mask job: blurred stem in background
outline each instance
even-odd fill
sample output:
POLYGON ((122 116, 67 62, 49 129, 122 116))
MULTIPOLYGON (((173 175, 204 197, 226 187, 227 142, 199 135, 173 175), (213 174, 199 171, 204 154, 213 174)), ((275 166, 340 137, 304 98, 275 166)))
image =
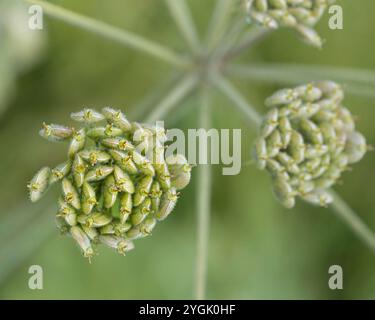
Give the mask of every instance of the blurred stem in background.
MULTIPOLYGON (((207 273, 209 234, 210 225, 211 197, 211 169, 207 162, 207 164, 200 164, 197 171, 197 184, 198 186, 196 191, 197 205, 197 242, 196 265, 195 296, 196 299, 201 300, 206 298, 207 273)), ((210 98, 208 89, 203 83, 200 94, 200 103, 201 103, 198 115, 199 117, 199 127, 208 130, 210 129, 210 98)), ((205 147, 207 151, 209 147, 207 143, 205 147)))
MULTIPOLYGON (((166 117, 172 109, 181 106, 180 102, 195 89, 201 77, 202 71, 210 73, 211 82, 228 98, 249 121, 251 127, 257 129, 261 121, 261 117, 234 86, 215 70, 211 70, 210 65, 217 64, 224 67, 225 73, 243 78, 271 83, 298 83, 312 80, 323 77, 345 82, 348 86, 348 92, 359 95, 374 98, 375 73, 353 69, 344 69, 328 67, 316 67, 292 65, 281 65, 273 64, 244 66, 228 64, 237 56, 253 45, 267 33, 262 29, 253 29, 241 37, 241 31, 244 25, 244 21, 240 21, 228 31, 227 24, 231 11, 230 0, 218 0, 209 28, 206 51, 210 54, 202 60, 207 64, 201 64, 196 69, 196 74, 191 72, 191 62, 186 58, 159 44, 132 33, 40 0, 23 0, 29 3, 42 6, 46 14, 70 24, 118 42, 130 48, 153 56, 178 68, 189 72, 159 103, 146 120, 153 121, 166 117)), ((211 191, 211 171, 208 165, 198 167, 197 180, 198 184, 197 193, 197 249, 195 295, 197 299, 206 299, 206 287, 211 191)), ((199 41, 193 21, 185 1, 166 0, 168 6, 174 19, 192 51, 195 52, 199 47, 199 41)), ((335 199, 333 208, 340 218, 367 244, 373 249, 375 248, 375 235, 358 217, 337 194, 333 193, 335 199)), ((199 125, 203 128, 210 128, 210 110, 208 89, 203 82, 201 96, 201 105, 199 109, 199 125)), ((22 233, 17 242, 24 242, 27 237, 34 237, 34 230, 47 229, 46 220, 48 215, 40 214, 42 222, 38 221, 38 229, 32 223, 29 229, 30 233, 22 233)), ((15 267, 15 263, 32 250, 29 246, 25 246, 25 251, 21 250, 18 255, 11 259, 4 270, 10 270, 15 267)), ((0 245, 0 253, 11 253, 8 241, 6 246, 0 245)), ((46 231, 38 234, 38 239, 46 238, 50 234, 46 231)), ((46 209, 41 212, 49 212, 55 210, 45 205, 46 209)), ((23 217, 16 209, 17 219, 23 217)))

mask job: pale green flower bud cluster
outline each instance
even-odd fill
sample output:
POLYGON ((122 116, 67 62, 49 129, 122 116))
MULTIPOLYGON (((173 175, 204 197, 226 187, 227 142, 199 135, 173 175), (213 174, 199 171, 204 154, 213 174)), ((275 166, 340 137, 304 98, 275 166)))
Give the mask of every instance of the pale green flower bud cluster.
POLYGON ((322 81, 306 85, 302 85, 292 89, 285 89, 278 91, 266 100, 266 106, 270 108, 264 119, 259 136, 255 144, 254 151, 259 169, 267 170, 272 175, 274 192, 284 206, 291 209, 295 204, 295 198, 299 197, 306 201, 317 205, 326 206, 332 202, 332 198, 327 190, 338 181, 343 171, 347 170, 349 165, 361 161, 367 150, 366 140, 363 135, 356 131, 354 119, 350 111, 342 105, 344 94, 342 88, 336 83, 329 81, 322 81))
POLYGON ((280 27, 287 27, 295 29, 302 37, 306 42, 314 46, 321 47, 322 45, 322 40, 314 29, 315 24, 319 21, 329 5, 335 2, 335 0, 246 0, 246 9, 251 20, 258 24, 270 29, 276 29, 280 27))
POLYGON ((79 130, 73 128, 52 124, 44 124, 39 134, 51 142, 68 142, 68 160, 51 169, 45 166, 34 176, 29 185, 30 198, 32 202, 38 201, 52 184, 61 183, 62 193, 58 201, 59 209, 56 218, 57 225, 62 233, 70 235, 78 243, 85 257, 91 258, 94 254, 96 245, 103 244, 115 249, 122 255, 134 248, 133 240, 149 236, 159 220, 165 219, 175 207, 178 197, 178 191, 186 187, 191 179, 191 167, 184 156, 180 155, 165 157, 165 144, 167 140, 164 128, 129 121, 121 111, 110 108, 104 108, 101 113, 89 108, 71 115, 72 119, 85 125, 79 130))

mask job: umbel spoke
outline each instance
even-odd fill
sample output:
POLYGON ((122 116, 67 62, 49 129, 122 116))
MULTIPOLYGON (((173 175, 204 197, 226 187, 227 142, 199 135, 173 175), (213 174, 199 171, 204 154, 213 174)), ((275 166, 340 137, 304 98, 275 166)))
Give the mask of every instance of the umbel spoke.
POLYGON ((165 0, 168 7, 174 19, 176 24, 179 28, 182 34, 192 50, 196 52, 199 47, 199 42, 196 30, 195 25, 191 16, 190 10, 187 5, 185 0, 165 0))
MULTIPOLYGON (((206 298, 207 275, 209 232, 210 222, 211 200, 211 167, 207 164, 200 164, 197 170, 197 181, 198 187, 196 192, 197 196, 197 243, 195 283, 195 297, 198 301, 206 298)), ((210 125, 210 97, 206 87, 201 88, 201 103, 199 115, 199 123, 201 128, 205 129, 209 129, 210 125)), ((205 144, 206 150, 208 150, 208 145, 205 144)))
POLYGON ((346 91, 351 94, 361 96, 375 98, 375 72, 366 70, 347 68, 343 68, 327 66, 312 66, 293 64, 270 64, 261 64, 245 65, 241 64, 229 65, 226 68, 226 72, 231 75, 243 79, 259 81, 267 83, 289 84, 292 85, 304 83, 316 80, 334 80, 346 86, 346 91))
POLYGON ((68 10, 53 4, 38 0, 24 0, 27 2, 41 6, 46 14, 50 16, 63 21, 67 23, 120 43, 123 45, 141 52, 148 54, 173 65, 180 67, 184 67, 188 65, 188 62, 183 58, 179 56, 171 50, 157 43, 122 29, 117 28, 108 24, 94 19, 68 10))

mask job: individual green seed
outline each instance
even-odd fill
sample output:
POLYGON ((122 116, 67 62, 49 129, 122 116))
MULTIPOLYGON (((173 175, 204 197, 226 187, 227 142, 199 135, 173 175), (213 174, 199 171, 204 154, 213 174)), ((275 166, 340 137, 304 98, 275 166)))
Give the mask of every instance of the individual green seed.
POLYGON ((90 239, 93 243, 97 243, 98 241, 99 233, 96 228, 90 227, 85 226, 87 225, 82 225, 80 226, 85 233, 90 239))
POLYGON ((314 144, 323 144, 324 141, 323 136, 318 126, 313 122, 307 119, 303 118, 299 121, 299 125, 302 131, 302 134, 310 141, 314 144))
POLYGON ((310 145, 306 147, 305 155, 306 159, 310 159, 323 156, 325 154, 329 151, 329 147, 326 145, 310 145))
POLYGON ((79 122, 83 122, 88 124, 92 124, 104 120, 105 118, 102 114, 92 109, 86 108, 83 110, 78 112, 72 113, 71 114, 71 118, 76 121, 79 122))
POLYGON ((266 99, 265 104, 268 107, 270 107, 282 105, 292 103, 294 100, 298 98, 298 94, 292 89, 283 89, 276 92, 268 98, 266 99))
POLYGON ((140 226, 134 226, 136 227, 132 227, 126 234, 126 238, 130 240, 135 240, 140 238, 144 236, 143 235, 140 229, 140 226))
POLYGON ((85 182, 84 181, 82 188, 82 193, 83 197, 82 202, 82 211, 84 214, 88 214, 92 212, 93 209, 97 203, 96 194, 94 189, 89 183, 85 182))
POLYGON ((66 235, 69 231, 70 227, 66 222, 64 218, 63 218, 59 215, 58 214, 55 218, 55 222, 56 226, 59 231, 61 235, 66 235))
POLYGON ((133 183, 132 180, 129 175, 122 170, 119 166, 114 166, 114 176, 116 183, 116 185, 121 192, 126 192, 132 194, 135 192, 135 188, 133 183))
POLYGON ((100 243, 104 244, 111 248, 116 249, 119 254, 124 255, 129 251, 133 249, 134 249, 134 244, 130 241, 125 240, 122 238, 117 236, 111 235, 100 235, 99 238, 100 243))
POLYGON ((122 169, 126 171, 127 173, 132 174, 137 174, 138 172, 137 166, 135 164, 132 159, 132 156, 127 153, 121 151, 115 150, 110 150, 109 152, 112 157, 115 161, 120 167, 122 169))
POLYGON ((67 175, 68 175, 71 169, 72 162, 68 160, 69 161, 63 162, 65 163, 60 164, 53 169, 52 168, 51 174, 49 180, 49 184, 52 184, 60 180, 66 176, 67 175))
POLYGON ((265 169, 266 165, 266 161, 268 158, 266 140, 262 137, 258 137, 255 143, 254 149, 254 153, 257 165, 257 167, 261 170, 265 169))
POLYGON ((329 193, 324 190, 319 189, 302 197, 303 199, 304 200, 312 204, 324 207, 326 207, 331 203, 333 202, 333 198, 332 197, 329 193))
POLYGON ((80 224, 85 225, 90 228, 94 227, 95 228, 102 227, 112 222, 112 217, 107 214, 105 214, 100 212, 97 212, 87 215, 84 214, 78 215, 77 220, 80 224))
POLYGON ((155 217, 160 221, 165 219, 173 210, 176 204, 178 199, 178 195, 176 191, 176 189, 172 188, 171 189, 164 193, 163 193, 160 204, 160 208, 158 212, 156 213, 155 217))
POLYGON ((86 141, 86 133, 85 129, 82 129, 77 132, 74 132, 74 133, 69 146, 68 153, 69 158, 74 159, 75 155, 84 148, 86 141))
POLYGON ((295 204, 294 193, 292 188, 288 182, 282 179, 278 178, 277 178, 273 180, 273 190, 275 195, 278 199, 286 208, 290 208, 294 207, 295 204))
POLYGON ((285 152, 281 152, 277 155, 277 159, 286 169, 286 170, 292 174, 299 174, 300 170, 299 166, 298 166, 293 158, 286 153, 285 152))
POLYGON ((271 158, 276 157, 280 150, 283 146, 281 135, 279 130, 276 129, 270 134, 266 140, 267 144, 267 154, 269 158, 271 158))
POLYGON ((135 147, 134 146, 129 140, 123 138, 117 137, 115 138, 107 138, 103 139, 100 141, 103 146, 110 148, 117 149, 123 151, 130 151, 134 150, 135 147))
POLYGON ((265 139, 267 137, 277 128, 278 124, 278 110, 277 108, 273 108, 268 112, 262 125, 261 134, 265 139))
POLYGON ((111 159, 110 155, 107 153, 103 151, 99 150, 84 150, 80 152, 80 154, 81 158, 90 163, 92 167, 99 163, 103 164, 109 162, 111 159))
POLYGON ((358 132, 352 132, 348 137, 347 143, 345 147, 345 153, 348 157, 348 161, 350 164, 355 163, 359 161, 363 158, 367 151, 367 147, 366 140, 364 136, 358 132))
POLYGON ((354 131, 355 127, 355 123, 354 118, 350 111, 346 108, 342 107, 336 110, 336 116, 343 121, 345 128, 348 131, 354 131))
POLYGON ((99 166, 95 168, 87 173, 85 177, 85 181, 89 182, 93 182, 100 181, 104 179, 114 171, 113 167, 107 166, 99 166))
POLYGON ((118 128, 113 126, 112 124, 108 124, 107 126, 103 127, 96 127, 88 130, 86 135, 93 139, 105 138, 110 137, 114 137, 119 136, 123 134, 122 130, 118 128))
POLYGON ((314 190, 315 184, 314 186, 314 182, 310 181, 302 181, 300 179, 298 185, 297 190, 300 196, 304 196, 310 193, 314 190))
POLYGON ((297 93, 301 99, 302 98, 305 101, 310 102, 314 102, 318 100, 322 97, 323 93, 322 92, 319 88, 315 87, 314 84, 310 83, 310 84, 299 86, 294 89, 297 93))
POLYGON ((172 187, 176 188, 176 190, 181 190, 185 188, 189 183, 191 178, 191 167, 188 163, 186 158, 182 155, 177 155, 175 156, 169 156, 166 160, 166 161, 168 165, 168 170, 171 177, 171 183, 172 187))
POLYGON ((65 202, 72 206, 76 209, 79 210, 81 209, 81 205, 79 196, 76 188, 75 188, 70 180, 66 178, 65 177, 62 181, 62 186, 63 194, 65 202))
POLYGON ((133 205, 136 207, 142 203, 146 198, 148 196, 152 186, 153 178, 152 176, 144 176, 137 184, 135 187, 135 192, 133 196, 133 205))
POLYGON ((288 176, 286 170, 286 168, 277 161, 273 159, 269 159, 265 162, 267 162, 266 167, 267 169, 273 177, 285 176, 285 180, 288 180, 288 176))
POLYGON ((163 193, 161 189, 160 184, 158 181, 154 181, 151 187, 150 194, 149 193, 151 200, 151 211, 155 213, 159 210, 160 205, 161 197, 163 193))
POLYGON ((292 133, 292 127, 290 122, 288 118, 284 116, 283 116, 279 118, 279 128, 281 135, 282 144, 282 148, 285 149, 287 148, 291 139, 292 133))
POLYGON ((301 35, 303 40, 308 44, 320 48, 322 47, 323 42, 321 38, 318 34, 313 28, 299 24, 297 24, 295 28, 301 35))
POLYGON ((124 223, 125 223, 132 212, 133 205, 132 196, 132 195, 128 193, 125 193, 121 196, 120 201, 120 214, 121 222, 124 223))
POLYGON ((296 162, 298 164, 302 162, 305 158, 305 152, 306 148, 304 142, 304 140, 301 134, 294 130, 293 129, 290 142, 288 148, 288 152, 293 158, 296 162))
POLYGON ((320 109, 312 118, 312 120, 320 125, 323 124, 328 124, 336 117, 337 117, 335 112, 330 110, 324 109, 323 110, 320 103, 320 109))
POLYGON ((116 110, 112 108, 108 107, 102 109, 102 112, 108 121, 112 123, 123 131, 126 132, 130 132, 132 128, 132 127, 131 123, 127 120, 126 116, 119 110, 116 110))
POLYGON ((86 257, 90 259, 94 255, 94 251, 91 245, 91 243, 90 239, 82 229, 78 226, 74 226, 70 228, 70 234, 80 247, 83 252, 84 257, 86 257))
POLYGON ((149 160, 138 152, 134 150, 131 154, 132 155, 132 159, 134 163, 139 170, 140 171, 146 175, 153 176, 155 175, 155 170, 153 166, 149 160))
POLYGON ((266 12, 268 9, 268 1, 266 0, 255 0, 254 3, 254 5, 257 10, 262 12, 266 12))
POLYGON ((146 219, 140 224, 139 229, 143 236, 147 236, 151 235, 152 232, 156 225, 157 221, 155 218, 151 217, 150 217, 146 219))
POLYGON ((156 177, 160 184, 163 190, 167 190, 171 188, 171 176, 168 168, 168 164, 165 162, 162 163, 154 165, 156 173, 156 177))
POLYGON ((133 212, 130 217, 130 221, 133 226, 139 225, 149 214, 151 211, 151 200, 148 196, 138 207, 133 210, 133 212))
POLYGON ((307 160, 301 165, 301 169, 308 172, 312 172, 316 170, 320 165, 322 161, 322 159, 318 157, 314 158, 307 160))
POLYGON ((108 209, 112 207, 116 201, 118 193, 118 188, 117 188, 115 179, 113 175, 110 175, 105 178, 103 186, 104 203, 104 207, 108 209))
POLYGON ((66 127, 61 125, 53 124, 48 125, 44 122, 42 128, 39 132, 40 136, 52 142, 57 142, 66 141, 72 137, 73 135, 74 130, 71 128, 66 127))
POLYGON ((77 153, 73 162, 72 169, 72 170, 74 182, 77 188, 80 188, 84 182, 85 174, 86 170, 86 166, 82 158, 81 158, 77 153))

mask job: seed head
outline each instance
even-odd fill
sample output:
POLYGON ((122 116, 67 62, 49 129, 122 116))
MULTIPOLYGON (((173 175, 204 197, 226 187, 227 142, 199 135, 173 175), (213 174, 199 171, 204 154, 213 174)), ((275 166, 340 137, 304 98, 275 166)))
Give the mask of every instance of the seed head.
POLYGON ((308 202, 325 207, 332 202, 332 198, 326 190, 332 186, 340 179, 342 172, 348 169, 349 165, 360 161, 368 149, 364 136, 355 129, 354 118, 349 110, 341 105, 344 95, 340 85, 330 81, 321 81, 288 89, 279 90, 266 100, 265 104, 271 109, 266 115, 260 129, 260 133, 254 145, 254 152, 258 166, 261 170, 266 169, 272 176, 274 193, 284 206, 291 209, 295 204, 295 198, 299 197, 308 202))
POLYGON ((329 5, 333 4, 336 0, 245 0, 245 5, 250 21, 253 21, 257 24, 269 29, 276 29, 280 27, 286 27, 295 29, 302 37, 304 41, 311 45, 318 47, 322 47, 322 40, 315 30, 314 27, 321 18, 329 5))
POLYGON ((79 130, 59 125, 43 125, 40 135, 50 141, 68 141, 68 160, 58 165, 53 169, 46 167, 37 172, 28 185, 31 202, 39 201, 51 184, 61 183, 62 194, 58 201, 58 212, 56 216, 56 223, 62 234, 70 234, 80 247, 84 256, 90 259, 95 253, 96 245, 101 244, 107 245, 123 255, 134 247, 132 240, 150 235, 158 220, 162 220, 171 213, 177 201, 177 191, 187 186, 191 177, 191 168, 183 155, 177 155, 168 160, 175 160, 168 163, 164 157, 165 129, 147 124, 131 123, 121 111, 106 107, 101 113, 89 108, 72 114, 71 118, 85 126, 79 130))

